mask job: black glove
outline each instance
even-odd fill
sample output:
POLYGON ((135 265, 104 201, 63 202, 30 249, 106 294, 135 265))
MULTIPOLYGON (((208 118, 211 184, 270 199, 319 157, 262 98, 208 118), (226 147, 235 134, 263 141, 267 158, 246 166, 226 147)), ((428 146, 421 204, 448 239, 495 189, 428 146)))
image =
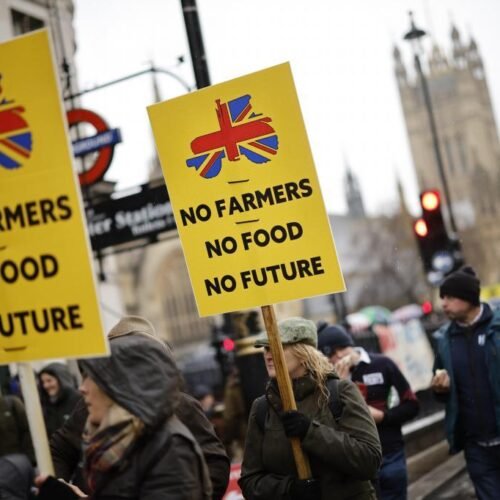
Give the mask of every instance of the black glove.
POLYGON ((39 492, 37 496, 37 500, 74 500, 80 498, 71 488, 61 481, 51 476, 48 476, 39 489, 39 492))
POLYGON ((288 411, 281 414, 281 420, 287 437, 297 437, 302 440, 306 435, 308 430, 311 423, 310 419, 306 416, 298 411, 292 410, 293 411, 288 411))
POLYGON ((316 479, 306 479, 302 480, 298 479, 292 479, 289 488, 289 496, 291 500, 319 500, 321 497, 321 490, 319 481, 316 479))

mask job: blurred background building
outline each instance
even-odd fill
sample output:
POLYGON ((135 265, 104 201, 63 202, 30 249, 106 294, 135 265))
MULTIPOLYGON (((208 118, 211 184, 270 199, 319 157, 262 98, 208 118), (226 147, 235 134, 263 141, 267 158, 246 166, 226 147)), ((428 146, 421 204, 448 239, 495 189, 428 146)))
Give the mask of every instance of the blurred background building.
POLYGON ((74 57, 76 50, 75 34, 73 25, 74 9, 74 4, 72 0, 1 0, 0 5, 0 37, 1 41, 42 28, 49 28, 52 38, 56 59, 60 73, 62 86, 66 90, 67 82, 66 71, 70 71, 71 76, 70 81, 74 82, 71 89, 74 93, 77 89, 76 69, 74 62, 74 57))
MULTIPOLYGON (((73 23, 74 13, 74 0, 1 0, 0 5, 0 41, 4 41, 17 36, 42 28, 49 28, 53 44, 56 66, 59 74, 61 91, 66 110, 79 105, 78 99, 68 99, 67 97, 77 92, 78 88, 77 70, 75 62, 75 54, 77 50, 73 23)), ((120 289, 113 283, 109 281, 98 281, 101 308, 101 312, 105 330, 111 328, 124 312, 120 289)), ((114 257, 107 257, 106 267, 113 273, 115 265, 114 257)), ((99 263, 96 261, 94 266, 98 267, 99 263)))

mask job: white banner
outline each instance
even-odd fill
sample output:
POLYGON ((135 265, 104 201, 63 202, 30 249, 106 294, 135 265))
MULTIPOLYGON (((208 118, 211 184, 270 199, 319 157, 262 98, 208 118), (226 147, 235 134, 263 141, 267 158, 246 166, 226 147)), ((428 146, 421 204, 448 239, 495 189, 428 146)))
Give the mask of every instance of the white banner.
POLYGON ((398 366, 403 374, 407 379, 411 387, 414 392, 429 388, 432 375, 432 371, 434 356, 432 349, 421 323, 417 318, 404 323, 395 323, 388 325, 374 325, 373 329, 379 340, 380 347, 383 354, 391 358, 398 366))

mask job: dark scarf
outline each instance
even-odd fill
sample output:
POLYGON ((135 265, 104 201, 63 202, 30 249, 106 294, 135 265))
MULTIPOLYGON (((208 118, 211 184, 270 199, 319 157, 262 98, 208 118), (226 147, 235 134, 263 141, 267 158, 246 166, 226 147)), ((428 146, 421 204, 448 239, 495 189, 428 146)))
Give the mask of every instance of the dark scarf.
POLYGON ((144 425, 140 419, 114 403, 110 408, 99 426, 94 425, 88 419, 83 435, 83 445, 85 460, 84 466, 88 485, 91 492, 95 491, 98 475, 105 473, 119 463, 127 451, 131 449, 143 431, 144 425))
MULTIPOLYGON (((316 391, 317 389, 316 383, 312 377, 307 374, 303 376, 292 380, 292 388, 296 401, 300 401, 316 391)), ((283 410, 281 399, 277 382, 275 377, 268 382, 265 393, 266 398, 271 406, 279 415, 283 410)))

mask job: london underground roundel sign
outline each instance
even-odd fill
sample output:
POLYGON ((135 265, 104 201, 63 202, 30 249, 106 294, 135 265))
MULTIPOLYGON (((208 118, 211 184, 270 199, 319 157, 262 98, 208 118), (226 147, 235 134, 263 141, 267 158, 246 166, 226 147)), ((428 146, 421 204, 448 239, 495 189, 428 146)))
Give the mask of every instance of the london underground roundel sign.
POLYGON ((79 181, 82 186, 93 184, 101 179, 109 167, 113 158, 114 146, 122 140, 119 128, 111 129, 103 118, 92 111, 80 108, 75 108, 67 112, 68 125, 70 128, 79 124, 87 124, 91 126, 95 129, 95 135, 83 138, 79 138, 72 143, 74 156, 79 157, 83 157, 91 153, 97 153, 93 162, 89 168, 79 174, 79 181))

